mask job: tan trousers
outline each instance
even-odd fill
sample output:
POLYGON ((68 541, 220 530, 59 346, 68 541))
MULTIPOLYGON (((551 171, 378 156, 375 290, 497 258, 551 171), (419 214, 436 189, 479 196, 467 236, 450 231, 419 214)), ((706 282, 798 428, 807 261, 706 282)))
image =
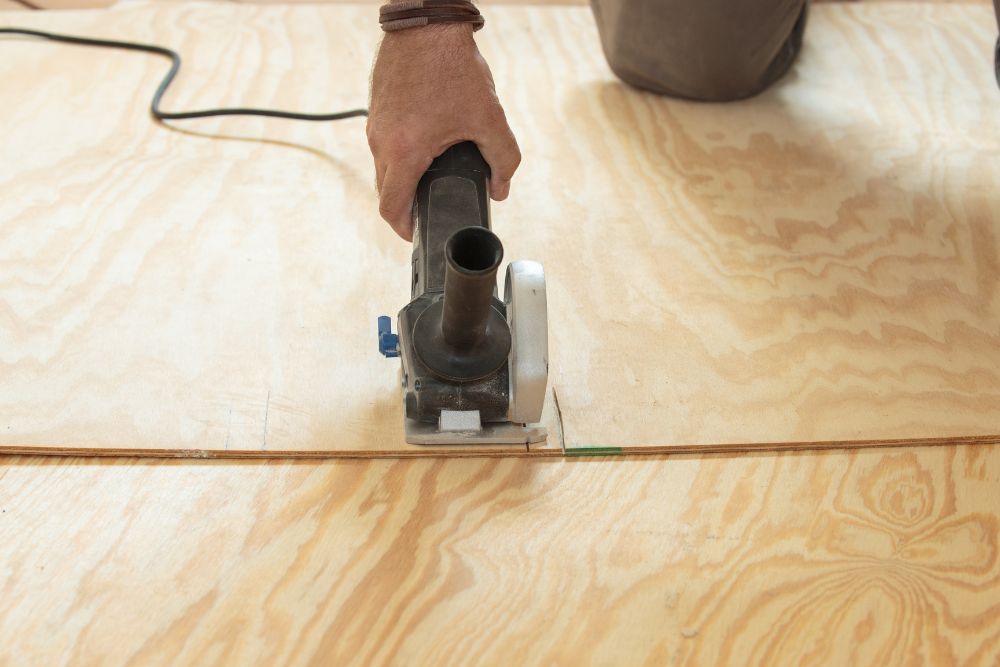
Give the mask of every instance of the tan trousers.
POLYGON ((759 93, 787 72, 800 50, 809 0, 591 0, 605 55, 613 71, 627 83, 666 95, 708 101, 724 101, 744 98, 759 93))

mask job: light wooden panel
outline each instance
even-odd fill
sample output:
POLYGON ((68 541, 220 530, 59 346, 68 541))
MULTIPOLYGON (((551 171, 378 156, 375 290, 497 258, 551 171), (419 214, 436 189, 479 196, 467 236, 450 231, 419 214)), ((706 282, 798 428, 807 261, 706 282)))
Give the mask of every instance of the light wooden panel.
MULTIPOLYGON (((363 118, 326 125, 249 119, 188 123, 176 132, 152 124, 145 113, 149 95, 166 68, 162 58, 59 46, 33 41, 4 42, 0 69, 7 84, 0 93, 6 127, 0 181, 9 195, 0 205, 0 218, 8 232, 0 242, 4 306, 0 311, 5 370, 0 400, 4 445, 142 450, 200 455, 199 449, 258 455, 278 450, 386 451, 402 446, 398 364, 380 358, 375 345, 375 316, 398 309, 408 294, 408 249, 378 220, 363 118)), ((363 105, 367 97, 367 73, 377 36, 358 9, 267 9, 185 4, 72 14, 29 14, 31 24, 65 31, 142 39, 170 44, 182 51, 187 62, 169 106, 259 105, 323 111, 363 105), (343 45, 329 20, 355 39, 343 45), (285 42, 296 34, 300 47, 285 42)), ((478 453, 525 450, 492 446, 478 453)))
POLYGON ((753 100, 727 106, 680 102, 637 92, 601 74, 602 57, 596 49, 579 50, 569 71, 542 70, 524 86, 511 79, 506 103, 532 113, 513 113, 520 140, 532 150, 512 196, 518 219, 531 221, 518 243, 546 249, 557 338, 552 362, 568 443, 624 446, 869 440, 1000 433, 1000 317, 997 221, 1000 216, 1000 119, 990 54, 995 37, 990 8, 911 5, 817 6, 801 62, 783 83, 753 100))
POLYGON ((989 667, 1000 662, 1000 498, 1000 447, 943 447, 904 450, 570 461, 480 460, 265 463, 90 461, 67 459, 0 459, 0 634, 0 663, 15 665, 402 665, 879 665, 958 665, 989 667))
MULTIPOLYGON (((549 401, 547 455, 590 446, 631 449, 790 447, 963 437, 989 442, 1000 429, 1000 320, 996 295, 998 138, 987 7, 817 7, 801 64, 782 86, 746 103, 712 106, 666 100, 626 88, 607 70, 586 8, 496 8, 496 27, 479 38, 526 155, 510 201, 494 209, 507 257, 542 259, 549 273, 553 387, 559 398, 562 424, 549 401)), ((407 299, 408 250, 378 221, 362 121, 322 126, 256 119, 200 121, 173 132, 150 123, 143 110, 165 64, 157 58, 5 39, 0 66, 1 153, 0 360, 0 446, 12 451, 121 450, 172 455, 425 455, 434 451, 402 444, 396 364, 376 355, 374 317, 397 310, 407 299)), ((103 12, 22 14, 23 22, 43 28, 161 42, 181 49, 188 63, 168 106, 266 105, 317 111, 363 103, 376 34, 365 6, 280 7, 180 4, 122 6, 103 12)), ((525 453, 523 448, 490 448, 478 454, 525 453)))
MULTIPOLYGON (((817 7, 801 63, 784 84, 749 102, 730 106, 675 102, 637 93, 599 77, 565 91, 558 101, 563 143, 544 143, 539 132, 523 138, 526 145, 547 147, 532 160, 542 182, 562 182, 566 198, 556 203, 539 189, 521 185, 514 198, 539 219, 566 218, 583 232, 559 238, 561 253, 582 258, 581 263, 551 262, 550 276, 563 295, 553 321, 576 328, 572 346, 557 346, 553 361, 569 442, 599 444, 745 442, 871 439, 989 433, 1000 431, 1000 311, 996 222, 1000 215, 1000 121, 989 53, 994 35, 988 8, 897 6, 817 7)), ((556 241, 551 226, 532 226, 534 244, 556 241)))

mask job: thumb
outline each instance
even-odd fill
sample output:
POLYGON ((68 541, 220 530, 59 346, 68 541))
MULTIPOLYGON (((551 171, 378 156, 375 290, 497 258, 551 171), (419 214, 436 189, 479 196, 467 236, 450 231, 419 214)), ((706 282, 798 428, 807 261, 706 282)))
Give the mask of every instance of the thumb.
POLYGON ((502 201, 508 197, 512 177, 521 162, 521 154, 514 135, 507 126, 501 130, 492 132, 487 136, 476 141, 485 159, 491 168, 490 197, 496 201, 502 201))

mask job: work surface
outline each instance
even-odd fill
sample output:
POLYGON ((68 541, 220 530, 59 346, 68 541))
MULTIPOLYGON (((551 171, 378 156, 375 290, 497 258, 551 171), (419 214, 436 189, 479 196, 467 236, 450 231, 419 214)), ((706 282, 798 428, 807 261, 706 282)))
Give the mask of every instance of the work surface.
MULTIPOLYGON (((267 461, 225 462, 0 457, 0 665, 334 664, 659 665, 995 665, 1000 659, 1000 445, 942 446, 901 449, 574 460, 267 461)), ((142 102, 146 92, 93 75, 116 70, 123 55, 106 63, 53 56, 40 45, 27 73, 68 68, 58 88, 109 135, 102 103, 86 97, 88 87, 142 102)), ((99 174, 87 170, 110 159, 103 141, 84 145, 84 131, 36 101, 17 120, 44 113, 53 133, 80 132, 78 181, 50 184, 52 200, 109 201, 99 174)), ((266 134, 336 151, 354 144, 338 130, 275 125, 266 134)), ((311 78, 330 108, 355 102, 343 83, 311 78)), ((229 150, 205 141, 175 146, 193 164, 229 150)), ((204 18, 184 13, 184 18, 137 20, 130 29, 202 24, 204 18)), ((7 123, 11 100, 42 94, 30 86, 15 94, 0 84, 0 115, 7 123)), ((218 102, 218 88, 203 78, 185 93, 206 104, 218 102)), ((271 71, 258 61, 244 70, 234 55, 230 80, 271 71)), ((126 30, 126 22, 86 15, 88 27, 126 30)), ((45 175, 39 167, 36 186, 17 180, 18 192, 40 194, 45 175)), ((583 190, 569 180, 553 178, 553 187, 580 197, 583 190)), ((312 200, 331 197, 303 170, 312 200)), ((146 86, 156 80, 151 62, 136 72, 146 86)), ((121 174, 164 155, 148 155, 117 170, 121 174)), ((234 129, 256 136, 266 132, 251 122, 234 129)), ((0 57, 0 81, 10 81, 7 57, 0 57)), ((333 171, 328 188, 343 182, 335 166, 313 168, 333 171)), ((34 287, 46 295, 59 271, 34 287)), ((39 331, 64 317, 56 307, 39 331)), ((367 187, 368 173, 358 166, 358 188, 367 187)), ((119 236, 130 233, 125 216, 116 223, 119 236)), ((623 94, 607 80, 605 99, 623 94)), ((904 7, 897 10, 928 19, 923 10, 904 7)), ((317 22, 337 23, 324 9, 317 22)), ((138 116, 131 130, 148 131, 138 116)), ((52 229, 51 243, 67 237, 52 229)), ((874 17, 865 28, 875 39, 874 17)), ((913 104, 914 115, 932 111, 913 104)))
MULTIPOLYGON (((734 105, 700 105, 643 94, 617 83, 604 62, 587 8, 496 7, 480 41, 526 156, 509 201, 495 207, 494 219, 509 258, 541 259, 548 272, 551 338, 550 441, 527 453, 553 454, 593 447, 627 451, 812 446, 826 442, 993 441, 1000 430, 1000 306, 997 219, 1000 214, 1000 119, 989 57, 993 31, 988 7, 816 7, 802 60, 785 81, 756 99, 734 105)), ((12 451, 136 451, 203 456, 455 454, 402 444, 398 363, 377 356, 375 316, 394 312, 408 299, 408 249, 377 219, 372 170, 360 120, 321 126, 262 119, 205 120, 166 128, 151 123, 144 110, 166 63, 160 58, 7 38, 0 43, 0 181, 5 196, 0 201, 0 364, 0 447, 12 451)), ((128 6, 100 12, 6 13, 4 22, 103 36, 154 41, 180 49, 187 63, 165 106, 259 105, 316 111, 354 107, 363 101, 376 36, 368 7, 128 6)), ((474 450, 484 454, 526 453, 524 446, 474 450)))
POLYGON ((987 445, 906 449, 574 460, 468 459, 390 461, 218 462, 0 458, 0 663, 15 665, 103 664, 534 665, 950 665, 995 666, 1000 660, 1000 446, 987 445))

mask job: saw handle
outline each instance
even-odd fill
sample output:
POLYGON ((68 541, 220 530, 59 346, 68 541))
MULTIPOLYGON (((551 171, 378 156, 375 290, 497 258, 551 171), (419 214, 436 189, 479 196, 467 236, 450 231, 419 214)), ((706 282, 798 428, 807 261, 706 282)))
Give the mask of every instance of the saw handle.
POLYGON ((428 171, 443 170, 452 170, 465 171, 481 175, 487 184, 491 175, 491 169, 474 142, 466 141, 452 146, 444 151, 441 155, 434 159, 428 171))
POLYGON ((418 183, 414 204, 414 236, 412 293, 414 297, 429 291, 444 290, 446 260, 444 252, 447 241, 457 231, 470 226, 491 229, 489 192, 490 168, 475 143, 467 141, 450 147, 434 160, 418 183))
POLYGON ((474 142, 467 141, 452 146, 434 159, 418 184, 415 200, 415 223, 424 223, 425 227, 439 227, 443 225, 449 228, 444 239, 459 228, 470 226, 482 226, 490 228, 489 203, 489 184, 491 169, 474 142), (455 224, 454 217, 462 217, 461 224, 455 224))

